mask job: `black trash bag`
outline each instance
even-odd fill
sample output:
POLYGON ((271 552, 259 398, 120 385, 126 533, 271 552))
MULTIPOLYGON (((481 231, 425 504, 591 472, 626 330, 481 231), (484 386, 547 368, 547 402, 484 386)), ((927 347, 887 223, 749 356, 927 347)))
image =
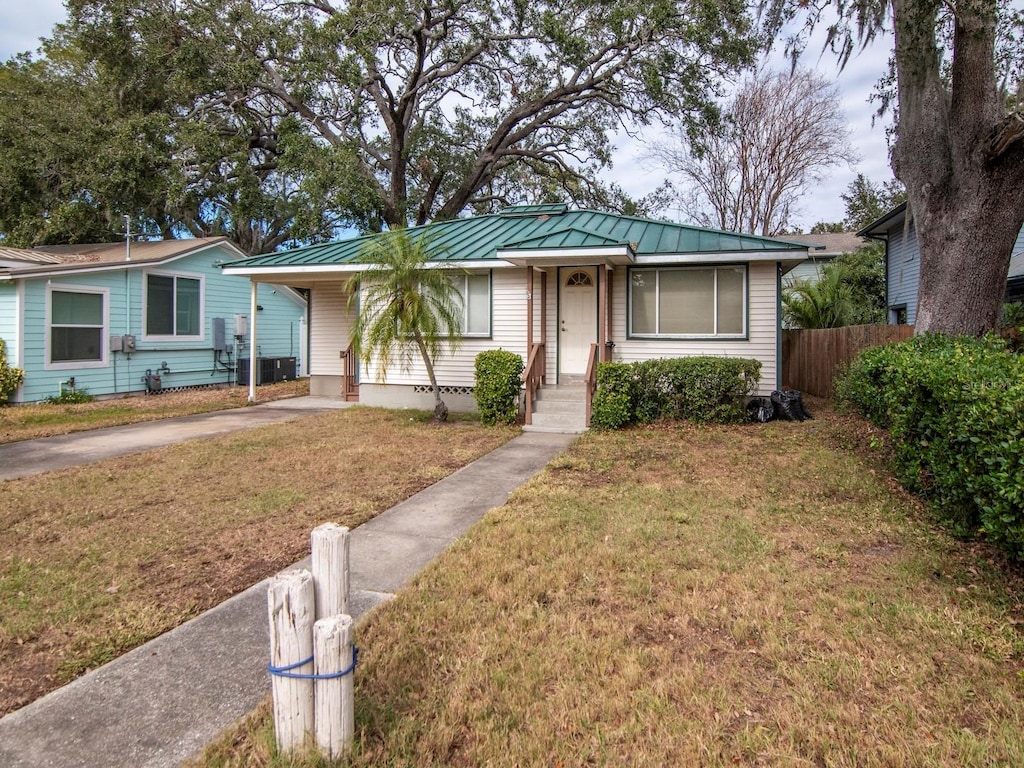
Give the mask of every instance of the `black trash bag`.
POLYGON ((746 406, 746 412, 748 420, 763 423, 770 421, 774 416, 774 407, 770 398, 764 397, 752 397, 746 406))
POLYGON ((790 421, 804 421, 812 417, 803 404, 801 392, 793 390, 772 391, 771 401, 775 408, 775 415, 790 421))

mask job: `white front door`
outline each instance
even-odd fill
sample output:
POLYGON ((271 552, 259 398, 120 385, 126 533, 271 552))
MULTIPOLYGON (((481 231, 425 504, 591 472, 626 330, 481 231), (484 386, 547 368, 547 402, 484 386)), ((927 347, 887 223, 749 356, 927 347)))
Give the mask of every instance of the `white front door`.
POLYGON ((585 375, 591 345, 597 341, 597 286, 596 269, 592 267, 574 268, 561 268, 560 273, 560 294, 558 343, 559 355, 559 374, 585 375))

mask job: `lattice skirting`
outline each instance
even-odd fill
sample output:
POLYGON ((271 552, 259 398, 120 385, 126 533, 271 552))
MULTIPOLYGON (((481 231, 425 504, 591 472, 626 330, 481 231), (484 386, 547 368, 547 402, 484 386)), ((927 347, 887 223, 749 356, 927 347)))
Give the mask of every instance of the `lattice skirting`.
MULTIPOLYGON (((160 390, 153 392, 146 390, 141 391, 146 396, 157 396, 164 393, 170 393, 209 389, 214 388, 226 388, 233 385, 222 382, 215 382, 207 384, 191 385, 173 387, 163 386, 160 390)), ((238 385, 237 386, 243 387, 246 385, 238 385)))
MULTIPOLYGON (((472 395, 474 392, 474 387, 466 386, 456 386, 440 385, 440 391, 442 395, 448 395, 452 394, 461 395, 472 395)), ((433 393, 433 388, 429 385, 414 385, 412 390, 416 393, 433 393)))

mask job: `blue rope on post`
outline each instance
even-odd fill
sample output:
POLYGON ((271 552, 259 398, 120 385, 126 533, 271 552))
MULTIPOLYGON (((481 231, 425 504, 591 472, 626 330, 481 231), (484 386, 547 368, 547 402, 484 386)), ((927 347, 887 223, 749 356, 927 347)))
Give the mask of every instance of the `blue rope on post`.
POLYGON ((275 676, 293 679, 326 680, 343 677, 354 672, 358 661, 359 647, 353 647, 353 659, 351 665, 342 671, 331 673, 314 674, 298 673, 290 671, 313 662, 313 656, 299 662, 289 665, 278 667, 274 666, 268 662, 267 669, 270 674, 275 676))

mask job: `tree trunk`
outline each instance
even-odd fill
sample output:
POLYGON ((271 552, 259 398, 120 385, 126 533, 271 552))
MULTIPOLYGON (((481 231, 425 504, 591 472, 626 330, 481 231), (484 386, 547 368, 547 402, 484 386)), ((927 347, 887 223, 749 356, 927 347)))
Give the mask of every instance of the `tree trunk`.
POLYGON ((1005 294, 1009 262, 1014 242, 1021 226, 1021 216, 1013 216, 1009 208, 997 200, 985 205, 956 205, 960 197, 951 195, 942 211, 930 215, 927 227, 918 219, 915 224, 920 251, 920 283, 915 333, 936 332, 979 336, 997 327, 1005 294))
POLYGON ((440 389, 436 379, 435 371, 424 341, 421 334, 417 331, 415 334, 415 339, 425 365, 434 395, 435 399, 434 418, 435 422, 443 422, 447 421, 448 413, 448 408, 441 398, 440 389))
POLYGON ((920 279, 916 333, 939 332, 979 335, 996 327, 1005 292, 1005 283, 1014 240, 1024 221, 1024 144, 1014 132, 1015 120, 1007 118, 997 90, 994 71, 995 0, 958 4, 950 84, 944 79, 935 34, 939 4, 931 0, 892 0, 895 31, 899 97, 899 124, 893 152, 893 170, 906 187, 920 249, 920 279))

